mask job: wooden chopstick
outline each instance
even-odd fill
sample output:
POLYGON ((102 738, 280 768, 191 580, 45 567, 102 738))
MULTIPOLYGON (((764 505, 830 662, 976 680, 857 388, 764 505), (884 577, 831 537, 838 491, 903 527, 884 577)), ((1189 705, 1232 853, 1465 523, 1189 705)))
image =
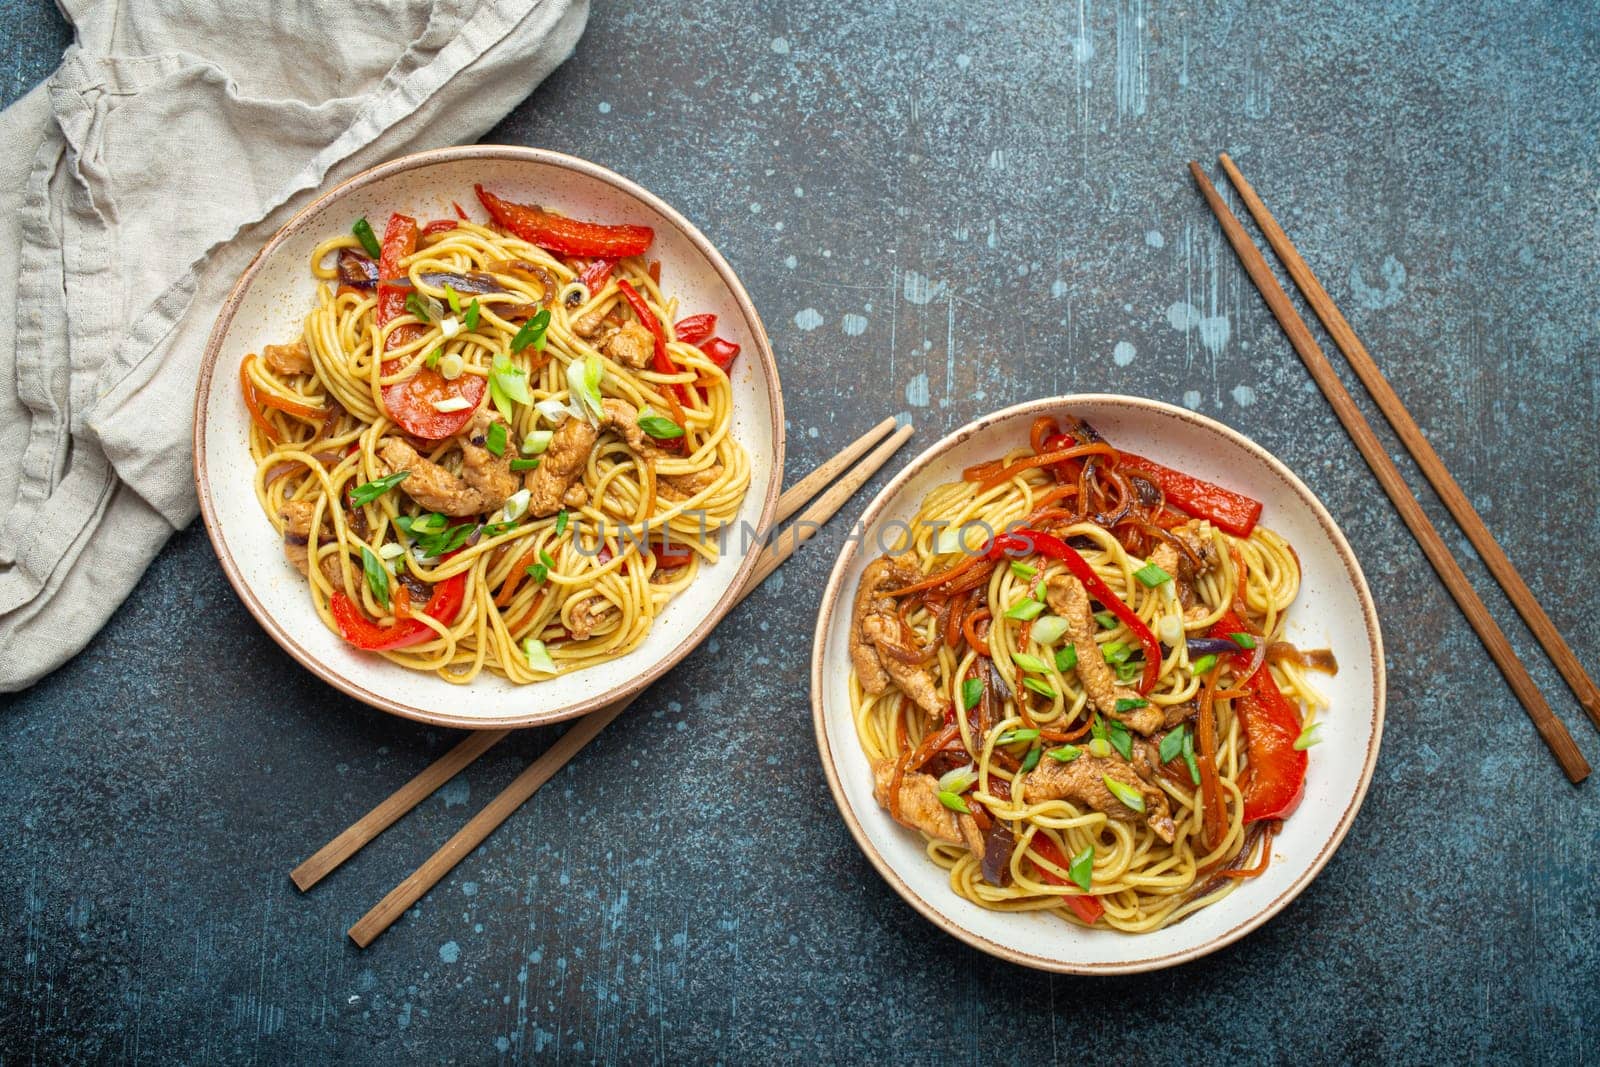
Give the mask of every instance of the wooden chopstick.
POLYGON ((1512 689, 1570 781, 1579 782, 1589 775, 1589 763, 1542 695, 1496 622, 1414 496, 1352 398, 1296 310, 1259 250, 1196 162, 1188 167, 1249 276, 1312 377, 1376 477, 1434 568, 1512 689))
POLYGON ((1590 768, 1567 729, 1554 714, 1490 614, 1346 390, 1257 247, 1196 162, 1189 163, 1190 171, 1246 270, 1315 381, 1434 568, 1458 604, 1569 779, 1576 784, 1588 775, 1590 768))
POLYGON ((1596 685, 1464 493, 1337 306, 1254 189, 1225 152, 1219 162, 1267 240, 1392 427, 1488 568, 1565 680, 1592 721, 1600 727, 1600 688, 1596 685))
MULTIPOLYGON (((471 731, 460 742, 290 872, 291 881, 303 892, 307 891, 479 757, 514 732, 508 729, 471 731)), ((877 424, 781 495, 776 507, 774 525, 787 521, 796 511, 894 429, 895 419, 890 417, 877 424)))
MULTIPOLYGON (((401 882, 349 929, 348 936, 364 949, 473 850, 636 699, 637 694, 575 721, 563 735, 406 879, 401 882)), ((899 429, 799 515, 791 529, 776 536, 763 550, 740 592, 739 602, 749 595, 881 468, 914 432, 909 424, 899 429)))

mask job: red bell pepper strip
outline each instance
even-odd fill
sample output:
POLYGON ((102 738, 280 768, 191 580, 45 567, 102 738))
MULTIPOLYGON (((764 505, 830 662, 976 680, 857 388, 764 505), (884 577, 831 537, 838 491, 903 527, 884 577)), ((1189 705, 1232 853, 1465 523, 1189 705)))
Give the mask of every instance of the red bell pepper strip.
POLYGON ((702 313, 679 320, 674 326, 674 334, 679 341, 698 346, 715 332, 718 317, 712 313, 702 313))
POLYGON ((693 553, 689 547, 664 539, 660 542, 650 542, 650 551, 660 569, 672 569, 685 566, 693 560, 693 553))
POLYGON ((455 220, 443 219, 428 222, 422 229, 421 235, 426 236, 449 231, 457 228, 459 223, 455 220))
POLYGON ((463 221, 468 221, 468 217, 464 210, 458 202, 452 201, 452 205, 459 219, 463 221))
MULTIPOLYGON (((380 627, 368 620, 350 597, 342 591, 336 591, 331 598, 330 608, 341 634, 349 643, 364 650, 390 650, 411 646, 433 638, 437 633, 424 623, 413 618, 401 620, 389 627, 380 627)), ((462 573, 436 583, 428 602, 420 611, 448 627, 460 610, 465 599, 466 575, 462 573)), ((418 609, 411 608, 412 616, 419 613, 418 609)))
MULTIPOLYGON (((450 382, 435 370, 421 366, 410 379, 381 387, 385 411, 409 434, 420 439, 437 440, 452 436, 468 423, 487 388, 487 380, 481 376, 464 374, 450 382), (466 399, 470 406, 464 410, 446 413, 438 411, 434 402, 457 397, 466 399)), ((391 216, 383 239, 380 259, 376 319, 380 328, 404 313, 408 288, 393 284, 406 276, 401 262, 416 250, 418 230, 414 219, 397 213, 391 216)), ((401 326, 390 334, 390 340, 399 345, 415 339, 422 327, 401 326)), ((403 367, 399 360, 385 360, 379 369, 386 375, 395 373, 403 367)))
POLYGON ((1109 588, 1082 556, 1060 539, 1050 534, 1030 529, 1021 529, 996 536, 987 551, 988 559, 996 560, 1005 555, 1037 554, 1062 561, 1070 573, 1083 583, 1090 597, 1098 601, 1124 623, 1139 642, 1144 652, 1145 666, 1139 689, 1140 694, 1148 694, 1155 684, 1163 657, 1156 637, 1131 608, 1109 588))
POLYGON ((729 368, 741 351, 741 347, 736 343, 717 337, 712 337, 698 345, 705 354, 716 366, 725 371, 729 368))
MULTIPOLYGON (((1060 899, 1084 922, 1092 925, 1104 915, 1105 908, 1097 895, 1067 895, 1060 899)), ((1037 832, 1030 842, 1029 848, 1047 861, 1064 870, 1071 866, 1052 839, 1037 832)), ((1035 865, 1041 880, 1054 885, 1064 885, 1075 884, 1042 867, 1035 865)))
POLYGON ((1133 453, 1121 451, 1117 466, 1119 470, 1131 471, 1151 480, 1163 491, 1168 501, 1194 516, 1207 519, 1228 533, 1241 537, 1248 537, 1261 516, 1263 506, 1260 501, 1157 463, 1133 453))
POLYGON ((539 207, 506 201, 488 192, 480 184, 474 186, 478 198, 495 222, 518 237, 548 250, 565 255, 619 259, 644 253, 653 241, 654 233, 650 227, 630 224, 609 225, 573 219, 548 212, 539 207))
MULTIPOLYGON (((664 330, 656 316, 635 288, 626 279, 618 281, 618 288, 642 324, 648 328, 653 338, 653 367, 658 373, 675 374, 682 370, 672 360, 666 349, 666 338, 664 330)), ((672 413, 673 419, 680 427, 686 427, 686 420, 680 405, 689 403, 686 387, 681 384, 677 384, 664 392, 674 409, 672 413)), ((681 442, 683 438, 674 439, 681 442)))
POLYGON ((602 288, 611 274, 616 264, 616 259, 598 258, 590 261, 579 273, 579 279, 592 296, 602 288))
MULTIPOLYGON (((1245 733, 1248 767, 1244 790, 1243 822, 1285 818, 1295 809, 1303 794, 1309 754, 1293 747, 1301 731, 1300 715, 1293 702, 1283 695, 1268 669, 1261 667, 1245 682, 1245 695, 1234 698, 1233 710, 1239 717, 1245 733)), ((1230 609, 1212 626, 1209 636, 1227 638, 1236 633, 1250 633, 1249 629, 1230 609)), ((1242 650, 1230 657, 1235 670, 1245 670, 1250 662, 1250 653, 1242 650)))

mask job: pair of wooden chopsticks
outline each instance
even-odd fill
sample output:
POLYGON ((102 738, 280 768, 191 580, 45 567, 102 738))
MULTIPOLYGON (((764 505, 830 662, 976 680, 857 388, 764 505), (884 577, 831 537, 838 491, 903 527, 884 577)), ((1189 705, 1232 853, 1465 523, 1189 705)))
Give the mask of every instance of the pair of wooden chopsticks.
MULTIPOLYGON (((616 702, 578 720, 434 854, 351 927, 347 934, 365 949, 402 914, 436 884, 632 703, 636 696, 616 702)), ((739 601, 752 592, 879 470, 914 432, 909 424, 895 430, 895 419, 885 419, 780 496, 774 523, 781 523, 800 512, 795 524, 769 541, 740 590, 739 601)), ((291 872, 291 879, 302 892, 312 887, 494 745, 510 735, 510 729, 473 732, 291 872)))
MULTIPOLYGON (((1591 769, 1563 723, 1555 715, 1340 380, 1263 256, 1196 162, 1189 163, 1190 170, 1246 270, 1329 403, 1570 780, 1578 784, 1591 769)), ((1596 725, 1600 727, 1600 693, 1535 596, 1518 573, 1339 310, 1267 208, 1227 154, 1220 155, 1221 166, 1274 251, 1392 427, 1596 725)))

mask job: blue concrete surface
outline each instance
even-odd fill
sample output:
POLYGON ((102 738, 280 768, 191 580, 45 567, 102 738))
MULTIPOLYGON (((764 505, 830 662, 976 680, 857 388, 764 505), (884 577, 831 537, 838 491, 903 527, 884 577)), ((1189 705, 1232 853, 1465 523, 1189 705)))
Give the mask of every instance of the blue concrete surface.
MULTIPOLYGON (((104 633, 76 661, 0 710, 0 1062, 629 1062, 1165 1063, 1220 1060, 1593 1062, 1600 1054, 1600 785, 1569 788, 1283 339, 1188 180, 1183 163, 1231 150, 1287 227, 1583 658, 1600 658, 1594 599, 1600 362, 1600 201, 1596 197, 1600 14, 1594 4, 1413 1, 1387 5, 1102 2, 746 5, 670 2, 599 6, 575 56, 488 138, 588 155, 642 182, 698 221, 741 273, 767 320, 787 381, 791 480, 887 412, 913 418, 921 445, 981 412, 1048 392, 1111 389, 1186 404, 1250 433, 1306 478, 1344 525, 1373 582, 1392 658, 1387 740, 1368 801, 1346 844, 1312 888, 1260 932, 1204 961, 1150 976, 1097 981, 1040 975, 988 959, 930 928, 880 882, 841 826, 813 752, 805 674, 819 589, 844 530, 831 528, 369 951, 356 951, 342 931, 556 736, 539 730, 504 744, 308 897, 294 892, 286 870, 455 740, 346 701, 299 668, 258 629, 228 588, 198 527, 176 537, 104 633)), ((69 36, 51 6, 26 0, 0 6, 8 102, 46 75, 69 36)), ((1476 562, 1467 568, 1592 760, 1600 740, 1476 562)), ((1425 503, 1461 553, 1467 548, 1431 495, 1425 503)))

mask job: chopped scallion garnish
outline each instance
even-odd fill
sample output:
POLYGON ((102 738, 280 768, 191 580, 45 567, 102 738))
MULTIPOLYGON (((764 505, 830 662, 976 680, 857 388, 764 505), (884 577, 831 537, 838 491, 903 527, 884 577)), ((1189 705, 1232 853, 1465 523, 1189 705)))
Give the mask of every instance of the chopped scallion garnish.
POLYGON ((535 638, 525 638, 523 645, 523 650, 531 669, 545 673, 556 674, 558 670, 543 642, 535 638))
POLYGON ((554 432, 550 430, 534 430, 525 435, 520 449, 523 454, 530 455, 539 455, 546 451, 553 440, 554 432))
POLYGON ((509 469, 514 472, 522 472, 536 469, 542 464, 542 457, 535 457, 530 459, 512 459, 509 465, 509 469))
POLYGON ((382 251, 380 242, 367 218, 363 216, 356 221, 352 228, 353 233, 369 256, 375 259, 381 258, 382 251))
POLYGON ((1125 697, 1116 699, 1115 707, 1115 711, 1120 714, 1148 706, 1149 702, 1141 698, 1129 698, 1125 697))
POLYGON ((1088 746, 1091 755, 1100 758, 1106 758, 1110 756, 1112 750, 1108 741, 1103 737, 1092 738, 1088 746))
POLYGON ((349 495, 350 502, 356 506, 364 506, 379 498, 404 480, 409 474, 409 470, 402 470, 357 486, 350 490, 349 495))
POLYGON ((1029 636, 1039 645, 1052 645, 1065 634, 1068 624, 1064 618, 1054 615, 1042 615, 1035 620, 1029 636))
POLYGON ((970 814, 970 809, 965 800, 960 795, 944 791, 940 791, 937 795, 938 799, 943 806, 952 811, 962 814, 970 814))
POLYGON ((388 611, 390 604, 388 572, 377 555, 363 544, 361 551, 364 575, 374 598, 381 607, 388 611))
POLYGON ((541 309, 520 328, 510 343, 510 349, 513 354, 521 352, 525 348, 532 345, 536 351, 542 351, 545 347, 546 333, 551 317, 549 309, 541 309))
POLYGON ((503 456, 506 448, 507 440, 507 429, 504 423, 497 421, 490 423, 485 436, 485 447, 488 451, 497 456, 503 456))
POLYGON ((637 418, 637 425, 649 436, 659 440, 670 440, 684 436, 684 429, 670 419, 653 412, 647 406, 637 418))
POLYGON ((1037 568, 1013 560, 1009 565, 1012 574, 1023 580, 1029 580, 1038 574, 1037 568))
POLYGON ((567 527, 569 520, 569 514, 567 510, 563 509, 558 513, 554 528, 554 535, 559 538, 563 533, 567 527))
POLYGON ((463 319, 466 329, 470 331, 476 329, 480 320, 481 311, 478 299, 474 298, 467 306, 463 319))
POLYGON ((1058 695, 1054 689, 1040 679, 1030 676, 1023 678, 1023 686, 1049 699, 1055 699, 1058 695))
POLYGON ((525 568, 525 574, 531 578, 535 584, 541 584, 546 580, 548 573, 546 566, 542 564, 534 564, 525 568))
POLYGON ((1064 763, 1072 762, 1081 756, 1083 750, 1077 746, 1069 744, 1065 744, 1058 747, 1047 750, 1046 754, 1058 761, 1064 763))
POLYGON ((460 303, 459 296, 451 285, 447 284, 444 287, 446 299, 452 313, 456 315, 462 314, 462 307, 460 303))
POLYGON ((1182 742, 1182 753, 1184 761, 1189 771, 1192 783, 1198 786, 1201 781, 1196 758, 1192 730, 1185 730, 1182 742))
POLYGON ((406 311, 425 323, 431 323, 432 319, 427 306, 417 292, 412 292, 407 295, 404 306, 406 311))
POLYGON ((1182 756, 1186 726, 1181 724, 1173 730, 1167 733, 1162 739, 1159 746, 1159 755, 1161 763, 1168 763, 1182 756))
POLYGON ((555 561, 548 551, 544 549, 539 549, 538 556, 540 560, 549 570, 557 570, 555 561))
POLYGON ((1166 582, 1171 580, 1171 576, 1165 570, 1153 563, 1149 563, 1134 572, 1134 577, 1148 588, 1155 588, 1166 582))
POLYGON ((1026 653, 1013 653, 1012 658, 1014 663, 1025 672, 1044 674, 1049 673, 1050 667, 1043 660, 1026 653))
POLYGON ((1110 611, 1103 611, 1094 613, 1094 619, 1101 628, 1110 629, 1117 627, 1119 621, 1116 615, 1110 611))
POLYGON ((1075 668, 1077 664, 1077 651, 1074 645, 1069 644, 1059 649, 1055 654, 1055 664, 1058 670, 1062 672, 1075 668))
POLYGON ((976 706, 981 699, 983 691, 983 684, 981 680, 976 678, 968 678, 962 682, 962 699, 964 710, 970 710, 976 706))
POLYGON ((1107 789, 1126 807, 1135 812, 1143 813, 1146 807, 1144 795, 1136 788, 1106 774, 1102 774, 1102 780, 1107 789))
POLYGON ((1092 875, 1095 852, 1093 844, 1087 846, 1073 857, 1069 866, 1069 876, 1078 886, 1086 892, 1090 890, 1092 882, 1092 875))
POLYGON ((1032 598, 1020 601, 1005 611, 1004 616, 1009 619, 1025 621, 1035 618, 1043 612, 1045 606, 1032 598))
POLYGON ((425 366, 431 370, 437 368, 442 357, 443 353, 442 348, 435 348, 425 359, 425 366))
POLYGON ((1228 635, 1229 638, 1242 649, 1253 650, 1256 646, 1256 640, 1254 636, 1248 633, 1240 632, 1235 632, 1228 635))
POLYGON ((1032 746, 1025 755, 1020 765, 1020 772, 1025 774, 1033 770, 1039 762, 1042 749, 1038 746, 1032 746))
POLYGON ((1313 721, 1305 724, 1301 732, 1293 744, 1294 750, 1303 751, 1321 742, 1319 734, 1320 722, 1313 721))
POLYGON ((1215 666, 1217 659, 1216 654, 1206 654, 1191 663, 1191 669, 1194 675, 1202 675, 1207 673, 1215 666))
POLYGON ((1024 742, 1030 742, 1039 738, 1040 730, 1031 728, 1007 730, 996 739, 996 744, 1001 746, 1024 742))
POLYGON ((1123 723, 1113 720, 1108 726, 1108 740, 1112 747, 1126 760, 1132 760, 1132 738, 1128 729, 1123 723))

